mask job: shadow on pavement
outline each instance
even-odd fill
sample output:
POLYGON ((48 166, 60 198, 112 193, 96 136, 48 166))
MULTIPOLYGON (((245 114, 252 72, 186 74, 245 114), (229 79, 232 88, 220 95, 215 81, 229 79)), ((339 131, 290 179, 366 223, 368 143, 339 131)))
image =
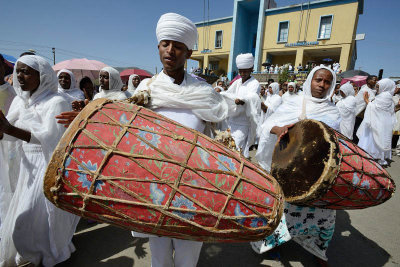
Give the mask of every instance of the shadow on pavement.
POLYGON ((133 256, 123 256, 117 257, 119 253, 127 249, 132 248, 138 259, 139 258, 147 257, 150 252, 145 250, 144 245, 149 240, 145 238, 133 238, 129 231, 108 225, 101 226, 96 229, 88 229, 94 225, 88 226, 86 220, 81 220, 81 221, 77 228, 77 232, 74 236, 73 240, 76 250, 68 260, 56 266, 59 267, 66 266, 134 266, 134 261, 133 256), (107 258, 114 257, 111 259, 107 258))
MULTIPOLYGON (((391 256, 386 251, 375 242, 369 239, 351 225, 350 215, 345 211, 337 211, 336 224, 335 233, 328 250, 328 255, 330 266, 382 266, 390 260, 391 256)), ((375 227, 379 228, 379 224, 375 227)), ((370 218, 366 217, 367 221, 370 218)))

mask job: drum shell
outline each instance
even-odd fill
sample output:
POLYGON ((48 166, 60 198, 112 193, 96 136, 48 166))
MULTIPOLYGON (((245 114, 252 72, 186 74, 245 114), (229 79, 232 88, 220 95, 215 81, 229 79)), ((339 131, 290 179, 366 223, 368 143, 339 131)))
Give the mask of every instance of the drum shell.
POLYGON ((387 171, 381 166, 366 152, 355 144, 348 138, 321 122, 313 120, 305 120, 296 124, 294 128, 288 131, 289 139, 298 144, 286 145, 278 143, 275 147, 272 163, 271 173, 281 185, 287 202, 298 205, 330 209, 361 209, 381 204, 390 199, 395 190, 395 184, 387 171), (321 135, 328 149, 323 149, 324 153, 322 154, 314 139, 308 141, 313 144, 308 149, 302 148, 304 140, 294 137, 301 132, 305 133, 314 127, 318 127, 322 131, 317 135, 321 135), (305 181, 306 186, 297 192, 293 187, 287 186, 297 178, 305 181), (304 158, 305 163, 309 157, 318 160, 318 164, 312 161, 302 165, 302 161, 292 162, 296 158, 304 158), (313 165, 322 166, 319 177, 312 173, 313 165), (294 147, 297 149, 296 155, 288 159, 288 151, 294 147), (285 153, 285 165, 278 159, 285 153), (301 169, 313 174, 308 176, 300 172, 301 169), (303 131, 299 131, 297 127, 301 127, 303 131))
POLYGON ((82 111, 69 127, 57 146, 45 175, 44 191, 47 198, 58 207, 83 217, 112 224, 127 229, 155 235, 207 242, 245 242, 259 240, 273 232, 280 220, 283 208, 283 194, 276 180, 256 165, 243 158, 239 153, 230 150, 206 136, 147 109, 128 103, 100 99, 92 102, 82 111))

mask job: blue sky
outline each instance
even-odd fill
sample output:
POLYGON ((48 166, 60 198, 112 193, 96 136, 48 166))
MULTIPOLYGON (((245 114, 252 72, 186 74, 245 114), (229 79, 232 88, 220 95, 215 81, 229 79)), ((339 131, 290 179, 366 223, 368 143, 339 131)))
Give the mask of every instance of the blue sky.
MULTIPOLYGON (((0 27, 0 53, 16 56, 28 49, 35 49, 40 55, 52 59, 51 47, 56 47, 56 62, 71 58, 82 57, 99 60, 112 66, 137 66, 153 72, 162 68, 158 57, 155 30, 156 24, 160 15, 167 12, 174 12, 182 14, 195 22, 203 21, 203 1, 188 0, 184 1, 172 0, 168 1, 154 0, 141 1, 133 0, 113 1, 95 0, 73 0, 65 1, 43 0, 29 1, 15 0, 11 1, 2 0, 0 4, 2 11, 2 27, 0 27)), ((358 42, 358 59, 356 65, 356 70, 360 68, 370 73, 377 73, 380 68, 384 68, 384 77, 393 76, 400 76, 400 26, 399 18, 400 0, 365 0, 364 9, 364 14, 360 16, 357 33, 366 33, 366 40, 358 42)), ((210 0, 210 19, 220 17, 231 16, 233 12, 233 0, 210 0)), ((296 0, 275 0, 279 6, 283 6, 300 2, 296 0)))

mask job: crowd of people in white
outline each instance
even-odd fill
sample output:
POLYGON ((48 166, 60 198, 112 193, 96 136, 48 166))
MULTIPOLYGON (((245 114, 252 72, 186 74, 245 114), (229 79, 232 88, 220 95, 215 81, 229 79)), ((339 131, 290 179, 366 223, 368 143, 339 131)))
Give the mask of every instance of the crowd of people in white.
MULTIPOLYGON (((197 36, 196 26, 188 19, 178 14, 168 13, 160 17, 156 32, 160 57, 164 70, 152 78, 141 81, 137 75, 130 76, 127 91, 122 91, 123 84, 118 71, 111 67, 105 67, 99 72, 100 90, 94 95, 93 83, 85 77, 77 86, 74 74, 68 70, 62 70, 56 75, 47 60, 35 55, 23 55, 16 61, 11 85, 4 80, 4 58, 0 58, 0 260, 0 266, 14 266, 29 262, 33 265, 53 266, 69 258, 75 248, 71 242, 79 217, 58 209, 44 197, 42 188, 44 173, 51 156, 66 127, 83 106, 93 99, 104 98, 115 100, 124 100, 139 93, 150 101, 147 107, 188 127, 204 132, 207 122, 213 123, 221 130, 229 129, 238 149, 248 158, 251 148, 258 145, 256 159, 265 170, 270 171, 273 148, 278 139, 285 134, 293 123, 306 118, 319 120, 356 142, 384 166, 391 157, 392 136, 400 134, 400 88, 390 79, 377 80, 377 76, 370 76, 358 93, 352 83, 336 84, 336 74, 341 67, 336 62, 332 68, 325 66, 314 66, 303 84, 293 81, 281 84, 271 81, 262 86, 252 75, 255 60, 251 54, 241 54, 236 57, 236 64, 240 77, 228 87, 225 81, 219 81, 215 89, 184 70, 184 63, 189 58, 197 36)), ((335 223, 335 210, 313 209, 286 204, 284 217, 273 236, 252 244, 253 249, 260 254, 293 238, 307 250, 323 261, 327 260, 325 252, 332 237, 335 223), (314 219, 300 225, 304 232, 292 232, 293 225, 298 224, 301 217, 295 218, 290 216, 292 209, 305 215, 312 213, 314 219), (323 217, 324 223, 318 222, 323 217)), ((195 266, 203 243, 149 235, 153 266, 195 266)), ((276 73, 280 70, 278 65, 269 67, 267 71, 276 73)), ((301 64, 296 70, 303 71, 301 64)), ((132 233, 136 238, 141 234, 132 233)))

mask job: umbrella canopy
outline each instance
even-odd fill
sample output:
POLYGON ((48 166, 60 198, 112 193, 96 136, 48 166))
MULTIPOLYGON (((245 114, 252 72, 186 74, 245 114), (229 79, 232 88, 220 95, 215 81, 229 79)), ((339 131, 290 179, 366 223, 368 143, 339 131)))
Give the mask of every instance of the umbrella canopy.
POLYGON ((6 76, 12 73, 15 63, 18 60, 14 57, 6 54, 1 53, 1 54, 5 60, 6 65, 5 72, 5 76, 6 76))
POLYGON ((150 78, 153 76, 148 71, 141 69, 124 69, 120 74, 120 76, 122 80, 124 83, 128 81, 130 75, 135 74, 139 76, 141 80, 142 80, 146 78, 150 78))
POLYGON ((354 82, 357 87, 361 87, 362 85, 366 84, 366 80, 368 76, 358 76, 357 74, 357 76, 346 78, 344 78, 342 79, 340 84, 342 85, 347 82, 350 81, 354 82))
POLYGON ((72 71, 75 76, 75 77, 78 82, 85 76, 89 77, 93 81, 97 80, 99 76, 99 71, 103 68, 109 66, 104 63, 99 61, 93 60, 89 60, 85 58, 80 58, 82 59, 73 59, 60 62, 53 66, 53 70, 58 71, 62 69, 67 69, 71 71, 72 71))
POLYGON ((15 63, 17 60, 16 58, 10 55, 5 54, 1 53, 4 58, 5 59, 9 62, 15 64, 15 63))
POLYGON ((340 76, 342 78, 348 78, 356 76, 369 76, 369 73, 359 70, 348 70, 350 71, 343 72, 337 75, 340 76))

